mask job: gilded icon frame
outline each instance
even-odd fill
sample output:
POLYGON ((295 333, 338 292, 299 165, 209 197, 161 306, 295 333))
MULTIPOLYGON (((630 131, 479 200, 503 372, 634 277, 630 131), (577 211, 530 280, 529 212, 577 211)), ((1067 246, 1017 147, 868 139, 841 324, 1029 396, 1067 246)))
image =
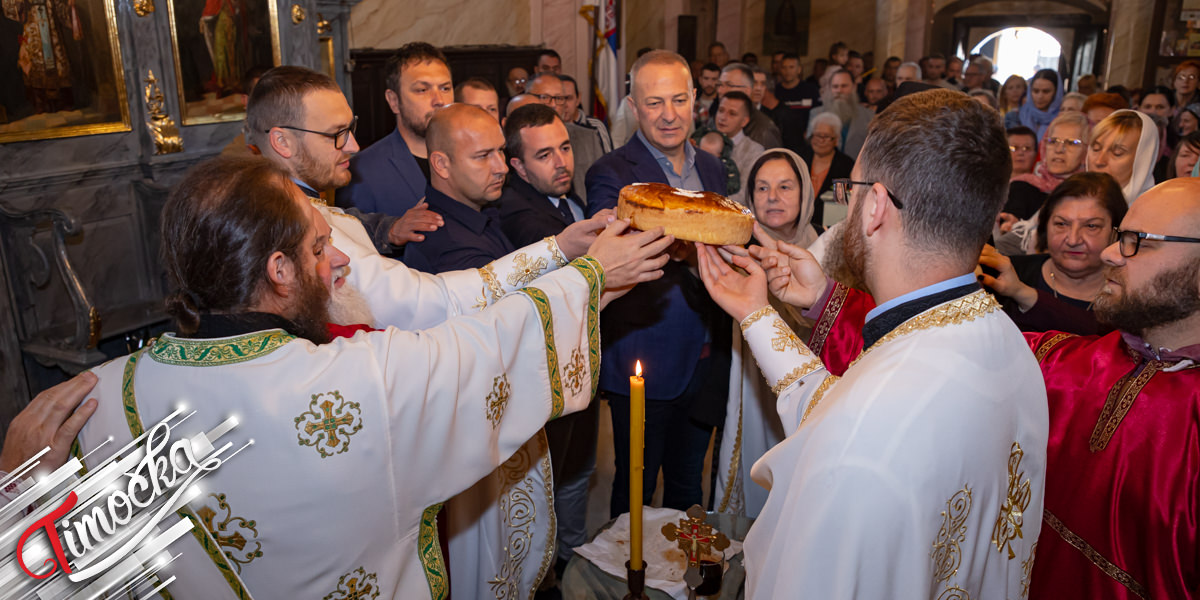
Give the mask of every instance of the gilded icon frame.
POLYGON ((46 19, 36 31, 40 33, 53 30, 50 45, 39 44, 42 57, 39 64, 32 58, 39 47, 22 48, 20 40, 10 51, 16 56, 0 56, 0 64, 9 64, 9 70, 0 67, 0 79, 6 82, 5 93, 0 93, 0 144, 131 131, 131 121, 114 0, 77 0, 64 8, 54 0, 23 2, 19 0, 1 0, 0 21, 24 39, 30 39, 31 14, 39 14, 46 19), (57 110, 37 110, 39 104, 64 107, 57 110), (48 83, 69 83, 70 87, 43 87, 48 83), (66 69, 56 69, 56 62, 66 63, 66 69), (90 99, 86 105, 79 105, 80 97, 90 99), (40 14, 29 6, 42 6, 40 14), (45 59, 47 49, 52 59, 45 59), (8 84, 20 81, 20 86, 8 84), (69 90, 64 100, 63 90, 69 90))
POLYGON ((275 0, 166 0, 176 83, 182 125, 187 126, 244 120, 244 91, 240 90, 240 81, 245 70, 255 66, 277 66, 281 64, 281 53, 278 8, 275 0), (221 15, 205 15, 211 5, 224 6, 240 6, 250 15, 242 22, 249 25, 250 31, 246 31, 245 47, 252 56, 236 57, 228 61, 236 64, 218 69, 218 54, 213 37, 221 31, 221 15), (197 33, 181 30, 180 26, 188 22, 200 25, 199 48, 202 52, 197 52, 197 33), (270 32, 269 46, 270 64, 266 60, 267 49, 266 40, 254 35, 256 31, 260 33, 270 32), (215 24, 208 30, 212 37, 206 37, 205 28, 215 24), (206 68, 211 71, 207 80, 203 74, 206 68), (216 19, 206 24, 203 20, 210 17, 216 19), (238 85, 236 92, 231 91, 234 83, 238 85), (214 86, 220 89, 212 92, 214 86))

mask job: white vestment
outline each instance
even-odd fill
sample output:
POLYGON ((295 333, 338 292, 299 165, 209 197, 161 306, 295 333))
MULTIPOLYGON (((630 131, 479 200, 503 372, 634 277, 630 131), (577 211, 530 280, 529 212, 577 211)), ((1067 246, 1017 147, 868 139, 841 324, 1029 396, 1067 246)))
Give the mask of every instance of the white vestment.
MULTIPOLYGON (((530 246, 479 269, 432 276, 377 256, 357 219, 322 209, 334 229, 334 244, 352 258, 348 282, 361 290, 380 324, 401 324, 412 330, 363 333, 319 347, 274 329, 215 341, 164 336, 133 360, 119 359, 97 368, 100 407, 78 438, 85 453, 112 434, 119 443, 164 417, 183 399, 198 412, 183 424, 181 435, 207 430, 235 413, 241 423, 230 436, 256 442, 202 481, 203 495, 191 504, 192 513, 216 535, 207 542, 225 553, 208 552, 188 536, 170 547, 179 557, 166 572, 179 578, 168 588, 177 599, 246 596, 340 598, 378 591, 383 598, 443 597, 447 587, 434 520, 441 503, 516 459, 509 495, 497 503, 510 539, 500 541, 506 568, 481 588, 510 597, 536 583, 553 557, 553 523, 538 522, 546 543, 534 540, 535 503, 549 504, 549 474, 543 490, 532 488, 521 474, 543 466, 523 451, 550 417, 582 409, 591 398, 599 370, 598 303, 604 276, 594 259, 578 259, 571 268, 540 276, 565 261, 551 240, 530 246), (528 537, 524 551, 515 546, 512 535, 528 537)), ((463 590, 461 597, 478 597, 474 591, 463 590)))
POLYGON ((760 310, 743 321, 744 334, 765 376, 779 393, 778 410, 789 437, 767 453, 752 469, 753 479, 770 490, 768 501, 746 539, 747 598, 899 598, 1014 599, 1026 596, 1042 512, 1048 420, 1045 389, 1038 367, 1021 334, 987 292, 979 291, 930 309, 904 322, 865 351, 840 379, 830 375, 772 309, 760 310))
MULTIPOLYGON (((452 595, 459 597, 478 598, 531 598, 551 564, 556 542, 556 518, 554 512, 552 466, 544 431, 539 430, 508 461, 444 504, 452 595)), ((474 312, 567 261, 551 237, 522 249, 479 269, 432 275, 409 269, 399 262, 380 257, 359 220, 336 209, 316 204, 334 230, 334 245, 351 257, 351 272, 346 283, 362 291, 379 327, 388 325, 411 330, 441 322, 448 314, 434 311, 426 318, 425 306, 413 306, 414 290, 433 289, 434 302, 440 305, 448 297, 449 315, 474 312)))

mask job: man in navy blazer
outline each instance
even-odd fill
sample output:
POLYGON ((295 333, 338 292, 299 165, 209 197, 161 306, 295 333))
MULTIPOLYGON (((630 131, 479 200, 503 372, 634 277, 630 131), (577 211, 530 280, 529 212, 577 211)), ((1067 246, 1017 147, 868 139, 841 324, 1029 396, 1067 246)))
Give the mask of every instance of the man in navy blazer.
MULTIPOLYGON (((660 465, 664 476, 663 506, 682 510, 701 502, 702 462, 714 427, 723 423, 727 393, 732 323, 724 318, 687 262, 669 262, 661 280, 639 286, 607 308, 601 318, 603 350, 600 385, 609 401, 613 419, 616 468, 611 508, 613 517, 628 510, 629 382, 636 361, 641 359, 646 375, 646 412, 644 504, 650 503, 660 465)), ((631 96, 627 99, 637 118, 638 132, 623 146, 596 161, 587 174, 588 214, 616 206, 620 188, 636 182, 661 182, 685 189, 724 192, 725 174, 720 160, 696 149, 687 141, 692 120, 693 84, 688 63, 676 53, 659 50, 645 54, 633 65, 631 96)))
POLYGON ((436 109, 453 102, 453 85, 446 57, 434 46, 419 41, 402 46, 387 62, 386 100, 396 117, 397 129, 355 156, 351 161, 352 181, 337 192, 336 205, 345 208, 354 208, 367 213, 382 213, 400 217, 400 234, 392 243, 396 250, 406 243, 425 239, 422 233, 436 230, 436 216, 423 201, 429 179, 428 153, 426 148, 425 137, 429 121, 436 109))

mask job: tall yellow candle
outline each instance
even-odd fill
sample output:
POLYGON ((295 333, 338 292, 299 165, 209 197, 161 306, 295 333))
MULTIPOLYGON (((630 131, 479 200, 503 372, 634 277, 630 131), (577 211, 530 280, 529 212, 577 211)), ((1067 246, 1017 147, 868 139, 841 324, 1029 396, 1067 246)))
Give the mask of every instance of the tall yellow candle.
POLYGON ((643 479, 644 467, 645 389, 640 360, 636 364, 635 375, 630 377, 630 467, 629 471, 630 527, 630 569, 639 570, 643 568, 642 553, 643 549, 642 536, 643 479))

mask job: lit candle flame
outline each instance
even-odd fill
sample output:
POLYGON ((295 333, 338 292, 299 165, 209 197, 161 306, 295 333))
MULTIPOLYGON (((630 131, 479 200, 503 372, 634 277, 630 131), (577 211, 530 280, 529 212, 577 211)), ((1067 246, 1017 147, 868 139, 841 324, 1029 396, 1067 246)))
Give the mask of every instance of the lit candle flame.
POLYGON ((635 368, 635 375, 640 378, 642 375, 642 367, 639 359, 636 363, 635 368))

